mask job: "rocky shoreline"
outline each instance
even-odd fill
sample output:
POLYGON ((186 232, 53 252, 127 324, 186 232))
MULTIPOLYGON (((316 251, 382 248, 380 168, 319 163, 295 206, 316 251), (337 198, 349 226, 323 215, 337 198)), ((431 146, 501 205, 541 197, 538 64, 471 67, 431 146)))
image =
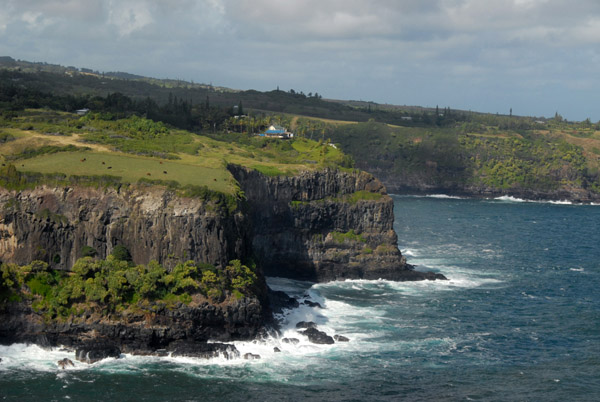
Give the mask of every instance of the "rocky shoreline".
MULTIPOLYGON (((98 258, 105 258, 118 244, 128 247, 134 264, 145 264, 154 259, 168 268, 178 262, 173 256, 184 256, 195 263, 211 264, 217 269, 223 269, 230 260, 252 258, 257 262, 260 290, 243 298, 230 296, 218 302, 208 300, 200 294, 192 296, 193 302, 169 307, 152 303, 136 310, 108 314, 99 307, 64 318, 49 318, 31 306, 33 299, 0 303, 0 344, 29 342, 48 347, 62 346, 75 350, 78 359, 91 362, 99 358, 127 353, 151 355, 169 354, 202 357, 226 356, 237 357, 235 349, 223 342, 254 339, 274 328, 273 312, 283 308, 292 308, 295 302, 284 295, 266 291, 265 275, 320 282, 349 279, 446 280, 442 274, 415 271, 400 253, 394 228, 393 202, 382 183, 366 172, 328 169, 285 176, 270 177, 239 166, 229 166, 245 195, 235 211, 223 209, 210 200, 180 197, 172 190, 159 187, 90 188, 86 187, 52 188, 44 186, 18 192, 0 189, 0 260, 4 263, 28 264, 33 259, 45 260, 53 270, 69 270, 83 246, 95 249, 98 258)), ((329 342, 337 340, 316 328, 304 328, 309 339, 329 342)))

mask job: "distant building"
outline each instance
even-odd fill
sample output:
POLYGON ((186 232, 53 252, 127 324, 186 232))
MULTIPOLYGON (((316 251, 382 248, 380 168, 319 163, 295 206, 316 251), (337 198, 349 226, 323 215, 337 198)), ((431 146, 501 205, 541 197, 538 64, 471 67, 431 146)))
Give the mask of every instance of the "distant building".
POLYGON ((412 117, 410 116, 401 116, 401 119, 404 120, 408 121, 412 120, 412 117))
POLYGON ((82 109, 76 110, 76 114, 81 116, 85 115, 90 112, 90 109, 86 108, 82 109))
POLYGON ((293 138, 293 133, 289 132, 283 127, 279 126, 271 125, 264 133, 260 133, 259 136, 271 138, 277 138, 286 139, 293 138))

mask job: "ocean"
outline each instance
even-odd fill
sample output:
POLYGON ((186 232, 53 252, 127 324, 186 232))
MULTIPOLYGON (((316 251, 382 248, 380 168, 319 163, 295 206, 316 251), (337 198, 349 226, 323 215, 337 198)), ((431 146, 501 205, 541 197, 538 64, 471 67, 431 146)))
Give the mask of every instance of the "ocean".
POLYGON ((394 196, 397 233, 401 250, 417 268, 443 273, 449 281, 401 283, 359 280, 316 284, 269 277, 270 287, 321 303, 323 308, 306 306, 284 313, 283 335, 258 342, 235 342, 242 354, 249 352, 261 355, 261 360, 238 360, 124 356, 91 365, 75 362, 75 367, 58 371, 56 361, 72 354, 58 350, 47 351, 31 345, 0 346, 0 400, 42 401, 205 401, 209 400, 262 401, 330 400, 335 401, 425 401, 436 400, 525 401, 600 401, 600 206, 570 205, 566 203, 523 202, 517 199, 473 200, 439 196, 425 197, 394 196), (326 333, 344 335, 351 341, 332 345, 312 345, 294 329, 297 321, 315 321, 326 333), (297 345, 281 342, 283 337, 300 339, 297 345))

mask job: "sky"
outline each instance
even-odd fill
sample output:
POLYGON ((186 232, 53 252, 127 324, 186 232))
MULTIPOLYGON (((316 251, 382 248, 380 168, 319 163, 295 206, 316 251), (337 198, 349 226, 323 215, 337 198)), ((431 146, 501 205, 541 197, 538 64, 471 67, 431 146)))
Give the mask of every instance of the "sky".
POLYGON ((17 59, 88 68, 100 71, 120 71, 160 78, 173 78, 239 89, 271 90, 276 88, 321 94, 325 98, 361 100, 401 105, 435 106, 494 113, 552 117, 557 112, 569 120, 600 119, 600 0, 203 0, 0 0, 0 55, 17 59))

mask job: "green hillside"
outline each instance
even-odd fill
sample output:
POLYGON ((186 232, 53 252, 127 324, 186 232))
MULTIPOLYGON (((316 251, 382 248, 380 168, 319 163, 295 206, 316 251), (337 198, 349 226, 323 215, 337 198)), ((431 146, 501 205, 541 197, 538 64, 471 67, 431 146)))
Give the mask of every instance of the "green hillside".
POLYGON ((85 179, 92 183, 155 183, 183 189, 203 188, 227 194, 234 194, 237 190, 236 183, 226 167, 230 163, 242 165, 273 175, 296 173, 301 170, 329 167, 350 167, 348 158, 339 150, 322 143, 301 138, 293 140, 269 139, 246 135, 241 136, 222 134, 219 141, 134 115, 121 119, 104 118, 99 114, 91 114, 81 117, 73 113, 29 109, 21 112, 13 112, 0 118, 0 157, 3 167, 0 173, 0 180, 5 186, 17 188, 43 182, 56 182, 85 179), (16 173, 27 176, 15 176, 15 167, 16 173))

